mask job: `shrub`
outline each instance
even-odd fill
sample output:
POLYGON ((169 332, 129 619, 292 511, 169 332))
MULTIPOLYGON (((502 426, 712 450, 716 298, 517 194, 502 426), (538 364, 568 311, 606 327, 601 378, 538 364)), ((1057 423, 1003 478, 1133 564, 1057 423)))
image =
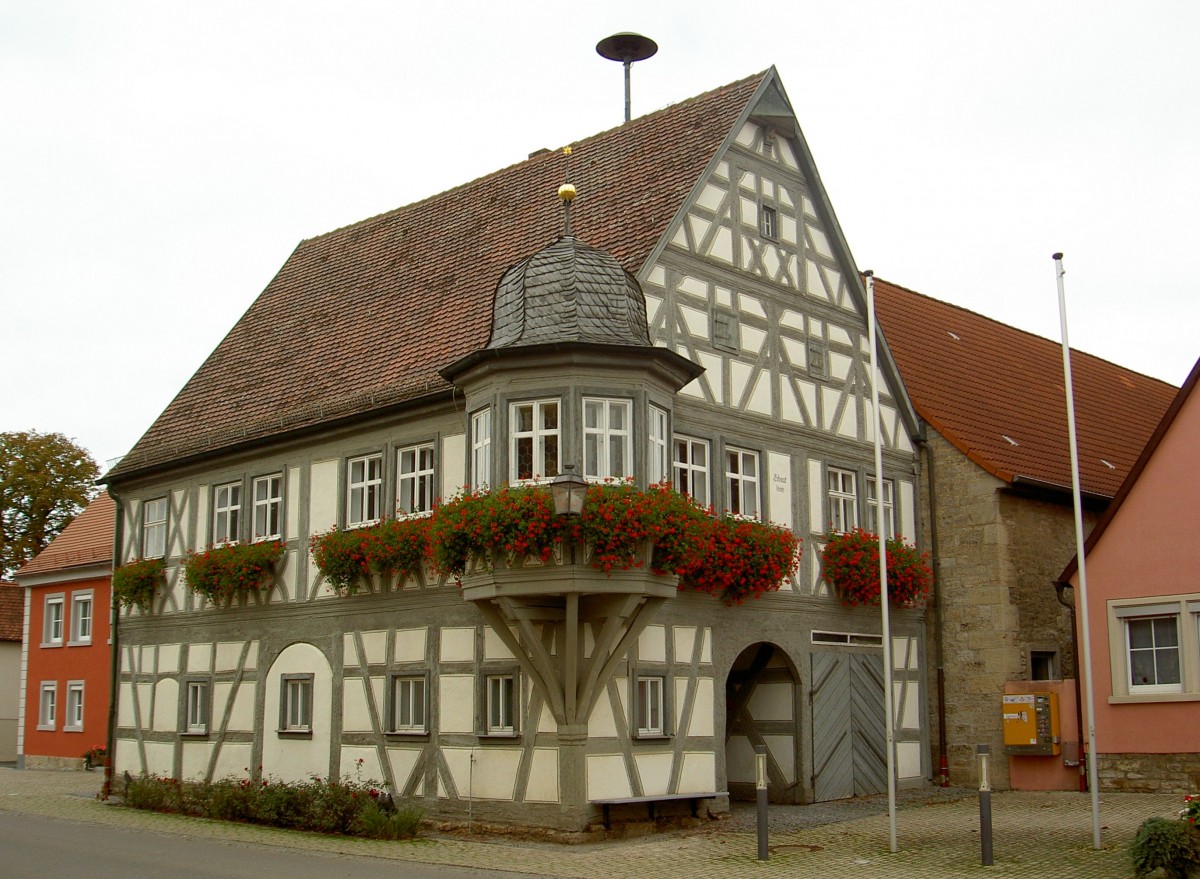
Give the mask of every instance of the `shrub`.
POLYGON ((416 835, 422 814, 417 808, 396 810, 373 782, 313 778, 303 783, 227 778, 212 782, 195 782, 144 775, 127 781, 123 802, 128 807, 170 812, 219 820, 236 820, 298 830, 386 839, 408 838, 416 835))
POLYGON ((184 574, 188 587, 195 593, 203 595, 214 603, 269 586, 274 576, 275 565, 282 556, 284 547, 280 540, 243 544, 230 544, 208 549, 201 553, 189 553, 184 564, 184 574))
POLYGON ((1141 877, 1161 868, 1170 879, 1186 879, 1189 873, 1200 866, 1200 834, 1186 821, 1156 817, 1146 820, 1140 827, 1130 847, 1130 854, 1136 876, 1141 877))
POLYGON ((116 568, 112 576, 112 590, 119 603, 125 607, 136 606, 145 611, 150 608, 156 589, 165 584, 165 562, 160 558, 134 561, 116 568))

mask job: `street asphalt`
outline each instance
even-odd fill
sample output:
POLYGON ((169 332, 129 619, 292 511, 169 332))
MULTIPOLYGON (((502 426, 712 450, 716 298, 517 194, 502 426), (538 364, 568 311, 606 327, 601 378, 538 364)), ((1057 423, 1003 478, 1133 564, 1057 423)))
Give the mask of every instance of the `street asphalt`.
POLYGON ((769 877, 922 877, 926 879, 975 875, 1069 879, 1125 879, 1133 875, 1127 847, 1141 821, 1152 816, 1175 817, 1183 799, 1178 795, 1106 793, 1100 796, 1101 848, 1093 847, 1091 796, 1073 792, 997 792, 992 794, 994 866, 981 866, 978 794, 973 790, 933 788, 902 792, 897 812, 897 852, 891 852, 886 797, 872 797, 829 804, 770 807, 768 827, 769 859, 758 861, 755 811, 751 804, 735 804, 732 816, 680 830, 574 845, 481 834, 427 832, 415 841, 391 842, 324 836, 128 809, 97 797, 103 779, 100 772, 19 770, 0 766, 0 810, 131 829, 332 854, 358 855, 412 863, 457 866, 530 875, 598 879, 724 879, 733 873, 769 877))

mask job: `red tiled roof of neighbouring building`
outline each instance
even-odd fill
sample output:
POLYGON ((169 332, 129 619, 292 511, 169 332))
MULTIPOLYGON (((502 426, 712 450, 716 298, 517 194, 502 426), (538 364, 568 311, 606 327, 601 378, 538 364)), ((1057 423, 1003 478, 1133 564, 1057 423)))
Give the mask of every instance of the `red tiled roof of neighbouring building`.
MULTIPOLYGON (((451 389, 436 370, 487 344, 491 327, 493 294, 504 270, 555 240, 562 233, 562 207, 556 193, 568 169, 563 153, 545 153, 428 199, 300 243, 273 280, 135 446, 107 476, 117 479, 175 460, 336 421, 451 389)), ((591 246, 610 252, 632 274, 640 269, 768 74, 762 73, 668 107, 572 145, 568 172, 579 193, 571 210, 574 233, 591 246)))
POLYGON ((23 625, 24 591, 18 584, 7 581, 0 581, 0 641, 22 641, 23 625))
POLYGON ((106 491, 98 496, 58 535, 39 553, 16 572, 18 578, 67 570, 74 568, 112 562, 113 555, 115 504, 106 491))
MULTIPOLYGON (((1071 488, 1071 476, 1061 343, 1026 332, 970 311, 879 279, 874 281, 877 316, 917 413, 945 438, 986 471, 1003 480, 1071 488)), ((1176 394, 1175 387, 1072 348, 1072 380, 1075 397, 1081 491, 1110 499, 1116 492, 1176 394)))

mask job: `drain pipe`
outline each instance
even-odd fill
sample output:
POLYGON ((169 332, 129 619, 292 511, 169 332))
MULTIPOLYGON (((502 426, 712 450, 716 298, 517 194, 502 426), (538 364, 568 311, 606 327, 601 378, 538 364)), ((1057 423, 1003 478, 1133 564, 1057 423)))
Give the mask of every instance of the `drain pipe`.
POLYGON ((1070 587, 1069 583, 1054 580, 1053 584, 1059 603, 1068 609, 1071 616, 1071 646, 1074 671, 1074 685, 1077 726, 1077 764, 1079 768, 1079 792, 1087 792, 1087 762, 1084 752, 1084 723, 1083 719, 1079 648, 1076 627, 1077 623, 1074 602, 1066 599, 1065 590, 1070 587))
POLYGON ((115 757, 115 737, 119 676, 119 604, 112 586, 112 576, 121 558, 121 548, 123 541, 123 510, 122 501, 118 494, 108 485, 107 490, 114 503, 114 522, 113 547, 110 577, 110 689, 109 706, 106 739, 106 749, 107 757, 101 797, 106 800, 111 796, 115 757))
POLYGON ((933 573, 932 601, 935 626, 935 650, 937 701, 939 762, 937 784, 941 787, 949 787, 948 744, 946 725, 944 643, 940 558, 937 523, 937 510, 933 448, 923 436, 917 440, 925 464, 927 492, 929 497, 931 558, 933 573))

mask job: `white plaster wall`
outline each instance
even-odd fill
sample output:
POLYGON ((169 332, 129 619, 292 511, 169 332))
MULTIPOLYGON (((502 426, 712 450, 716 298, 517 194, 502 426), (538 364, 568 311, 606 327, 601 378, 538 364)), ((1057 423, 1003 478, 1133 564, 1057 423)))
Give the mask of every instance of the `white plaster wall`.
POLYGON ((672 629, 674 662, 690 663, 695 642, 696 627, 686 626, 674 626, 672 629))
POLYGON ((441 628, 440 658, 441 662, 468 662, 474 660, 475 628, 441 628))
POLYGON ((558 750, 553 748, 535 748, 532 754, 530 775, 526 787, 525 802, 559 802, 560 796, 558 781, 558 750))
POLYGON ((381 766, 377 749, 373 747, 342 746, 341 751, 340 774, 342 778, 356 782, 382 784, 385 775, 381 766), (357 762, 362 759, 361 765, 357 762))
POLYGON ((287 781, 304 781, 314 775, 323 777, 328 773, 331 727, 332 672, 322 652, 313 645, 301 642, 290 645, 277 658, 268 673, 265 686, 263 725, 263 769, 265 775, 287 781), (278 734, 282 675, 293 674, 313 674, 312 734, 310 738, 282 736, 278 734))
POLYGON ((183 779, 192 779, 203 780, 206 775, 209 761, 212 751, 212 744, 207 741, 197 741, 185 740, 182 744, 182 767, 181 771, 183 779))
MULTIPOLYGON (((347 732, 371 732, 372 726, 366 695, 365 682, 360 678, 348 677, 343 680, 343 730, 347 732)), ((343 762, 348 749, 343 747, 343 762)))
POLYGON ((663 625, 650 625, 645 628, 638 638, 638 660, 645 662, 666 662, 666 631, 663 625))
POLYGON ((447 499, 457 496, 467 483, 466 468, 466 439, 465 434, 454 434, 443 437, 440 465, 442 470, 441 497, 447 499))
POLYGON ((764 735, 763 740, 773 760, 783 773, 789 785, 795 781, 795 770, 796 758, 794 737, 789 735, 764 735))
POLYGON ((214 668, 216 672, 224 672, 237 670, 243 647, 243 642, 218 642, 215 646, 214 668))
MULTIPOLYGON (((715 753, 708 751, 690 751, 684 753, 679 783, 679 792, 716 792, 716 764, 715 753)), ((753 781, 753 762, 751 762, 751 781, 753 781)))
POLYGON ((632 795, 631 788, 623 757, 619 754, 589 754, 586 759, 587 773, 587 798, 594 799, 628 797, 632 795))
MULTIPOLYGON (((388 747, 387 754, 396 786, 396 794, 404 791, 411 778, 413 770, 417 763, 421 754, 421 748, 401 747, 388 747)), ((421 797, 425 795, 424 787, 420 786, 415 794, 421 797)))
POLYGON ((422 628, 397 630, 394 642, 394 657, 396 662, 423 662, 426 658, 427 629, 422 628))
POLYGON ((668 792, 671 768, 673 763, 673 753, 639 753, 635 755, 635 762, 641 783, 643 795, 664 794, 668 792))
POLYGON ((169 777, 174 777, 174 744, 170 742, 144 742, 143 746, 145 750, 146 760, 145 770, 148 774, 169 777))
POLYGON ((165 644, 160 646, 158 660, 158 672, 164 674, 174 674, 178 672, 179 668, 181 649, 181 645, 177 644, 165 644))
POLYGON ((218 779, 235 777, 240 779, 247 777, 247 771, 253 768, 251 764, 252 758, 252 745, 247 742, 224 742, 221 746, 214 769, 214 778, 218 779))
POLYGON ((196 674, 208 674, 212 672, 212 643, 194 643, 189 646, 186 672, 196 674))
MULTIPOLYGON (((689 727, 685 732, 680 725, 680 734, 697 737, 710 737, 714 735, 714 680, 708 677, 698 677, 695 682, 694 706, 689 727)), ((687 680, 676 678, 676 697, 677 711, 682 711, 682 701, 686 691, 687 680)))
POLYGON ((315 462, 311 465, 310 474, 309 534, 315 534, 330 530, 337 522, 338 498, 338 483, 339 459, 315 462))
POLYGON ((789 528, 793 528, 793 505, 791 475, 791 459, 789 455, 768 451, 768 467, 766 492, 768 501, 767 516, 770 521, 789 528))
POLYGON ((760 682, 755 686, 747 703, 748 709, 755 720, 766 721, 790 721, 793 717, 794 686, 784 682, 760 682))
POLYGON ((439 693, 439 733, 474 733, 474 675, 460 675, 442 674, 437 677, 437 685, 439 693))

